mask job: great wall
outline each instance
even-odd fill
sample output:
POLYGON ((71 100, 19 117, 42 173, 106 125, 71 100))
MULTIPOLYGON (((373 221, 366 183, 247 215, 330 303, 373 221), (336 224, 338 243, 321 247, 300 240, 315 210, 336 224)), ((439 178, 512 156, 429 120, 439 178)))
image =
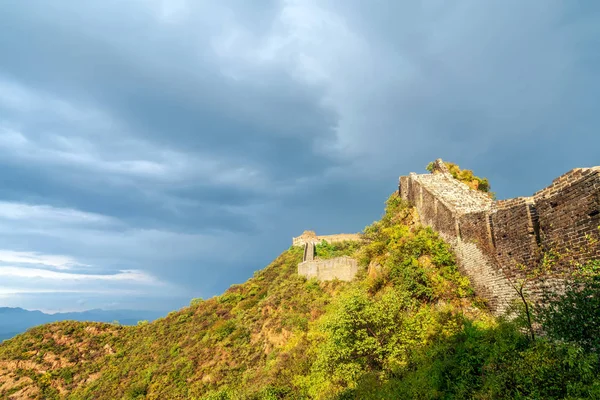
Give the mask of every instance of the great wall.
MULTIPOLYGON (((439 233, 454 249, 460 270, 470 278, 478 295, 487 300, 490 309, 497 314, 502 314, 517 295, 511 284, 523 278, 540 263, 545 254, 559 255, 555 267, 556 271, 567 272, 589 260, 600 258, 600 167, 574 169, 555 179, 552 184, 531 196, 497 201, 453 178, 442 160, 434 162, 432 173, 401 176, 399 182, 399 195, 416 208, 422 224, 429 226, 439 233)), ((335 279, 351 280, 358 270, 357 262, 347 257, 329 260, 314 259, 314 245, 324 240, 330 243, 348 240, 360 240, 359 235, 348 234, 319 236, 309 231, 293 240, 293 245, 305 247, 304 261, 298 265, 298 274, 323 280, 335 279)), ((535 298, 546 285, 560 285, 560 279, 556 280, 538 278, 530 282, 529 291, 535 298)))
POLYGON ((312 231, 305 231, 301 236, 293 238, 293 246, 304 246, 304 251, 303 262, 298 265, 298 274, 311 278, 313 277, 319 280, 330 280, 337 279, 345 281, 351 281, 358 271, 358 265, 357 261, 349 257, 339 257, 323 260, 319 259, 315 259, 315 246, 323 241, 330 243, 337 243, 347 241, 356 241, 361 239, 360 234, 340 234, 334 235, 318 236, 312 231))
MULTIPOLYGON (((567 272, 575 266, 600 257, 600 167, 574 169, 555 179, 551 185, 529 197, 521 197, 507 200, 493 201, 485 193, 474 190, 452 177, 442 160, 436 160, 432 174, 411 174, 400 178, 399 195, 416 207, 422 223, 432 227, 455 249, 460 270, 471 279, 477 293, 487 300, 493 312, 502 313, 517 294, 510 283, 524 278, 529 271, 537 266, 544 254, 559 254, 559 260, 555 268, 567 272)), ((539 279, 530 282, 530 293, 535 297, 544 285, 561 283, 539 279)))

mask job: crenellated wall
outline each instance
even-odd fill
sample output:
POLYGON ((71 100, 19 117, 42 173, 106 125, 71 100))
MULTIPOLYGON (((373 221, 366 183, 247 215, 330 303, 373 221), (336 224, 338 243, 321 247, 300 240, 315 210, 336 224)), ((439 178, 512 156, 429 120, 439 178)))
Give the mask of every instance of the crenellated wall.
MULTIPOLYGON (((416 207, 422 223, 431 227, 453 246, 462 272, 469 276, 478 294, 487 299, 493 311, 501 314, 516 295, 509 282, 525 275, 519 264, 531 269, 538 263, 543 253, 551 250, 560 254, 562 261, 561 267, 568 269, 592 259, 600 257, 600 167, 575 169, 554 180, 552 185, 530 197, 518 198, 493 202, 486 194, 472 189, 452 177, 441 160, 437 160, 432 174, 401 176, 399 184, 399 194, 416 207)), ((542 283, 533 281, 532 290, 535 295, 542 283)))

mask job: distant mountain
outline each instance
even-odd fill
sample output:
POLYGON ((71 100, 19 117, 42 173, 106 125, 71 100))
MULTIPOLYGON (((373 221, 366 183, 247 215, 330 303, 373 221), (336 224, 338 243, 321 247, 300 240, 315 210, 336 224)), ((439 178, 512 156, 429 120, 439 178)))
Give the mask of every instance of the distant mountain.
POLYGON ((123 325, 134 325, 141 320, 145 320, 152 321, 162 316, 162 313, 153 311, 135 310, 108 310, 94 309, 81 312, 71 312, 65 313, 47 314, 40 311, 31 311, 19 308, 0 307, 0 342, 25 331, 30 328, 35 326, 52 322, 68 320, 98 322, 110 322, 117 321, 123 325))

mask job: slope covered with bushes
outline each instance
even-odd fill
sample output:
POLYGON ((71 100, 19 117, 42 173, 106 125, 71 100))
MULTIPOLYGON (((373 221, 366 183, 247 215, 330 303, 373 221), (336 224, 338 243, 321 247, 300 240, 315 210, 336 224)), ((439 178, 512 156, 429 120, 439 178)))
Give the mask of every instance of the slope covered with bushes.
POLYGON ((67 322, 41 326, 0 345, 0 398, 136 399, 405 399, 599 398, 600 390, 598 348, 587 346, 585 351, 574 341, 542 339, 531 341, 522 331, 518 318, 512 322, 493 319, 471 289, 468 279, 459 273, 451 250, 432 230, 420 226, 414 210, 394 195, 389 198, 383 218, 365 229, 363 244, 318 245, 316 251, 321 258, 350 255, 358 259, 363 268, 354 282, 319 282, 298 276, 295 269, 302 258, 302 248, 290 248, 244 284, 233 286, 222 295, 204 301, 197 299, 189 306, 152 323, 143 323, 135 327, 67 322))

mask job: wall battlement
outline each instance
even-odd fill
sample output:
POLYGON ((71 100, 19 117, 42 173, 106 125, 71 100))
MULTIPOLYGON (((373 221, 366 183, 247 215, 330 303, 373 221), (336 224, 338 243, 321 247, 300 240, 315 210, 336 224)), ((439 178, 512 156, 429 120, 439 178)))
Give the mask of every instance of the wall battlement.
POLYGON ((345 234, 323 235, 318 235, 313 231, 304 231, 302 235, 298 237, 294 237, 292 241, 292 246, 303 246, 307 243, 313 243, 315 244, 320 243, 324 240, 328 243, 337 243, 345 241, 357 241, 361 240, 360 234, 345 234))
MULTIPOLYGON (((562 255, 561 268, 569 269, 578 264, 600 257, 600 167, 574 169, 555 179, 551 185, 529 197, 521 197, 507 200, 493 201, 484 193, 471 189, 465 184, 453 178, 441 160, 436 160, 432 174, 412 174, 399 178, 399 195, 416 207, 422 223, 431 227, 454 247, 461 271, 469 276, 478 294, 488 300, 492 311, 502 313, 516 295, 508 280, 523 276, 523 271, 516 266, 523 265, 533 268, 540 260, 542 254, 550 250, 562 255)), ((533 283, 533 294, 540 288, 541 282, 533 283)))

